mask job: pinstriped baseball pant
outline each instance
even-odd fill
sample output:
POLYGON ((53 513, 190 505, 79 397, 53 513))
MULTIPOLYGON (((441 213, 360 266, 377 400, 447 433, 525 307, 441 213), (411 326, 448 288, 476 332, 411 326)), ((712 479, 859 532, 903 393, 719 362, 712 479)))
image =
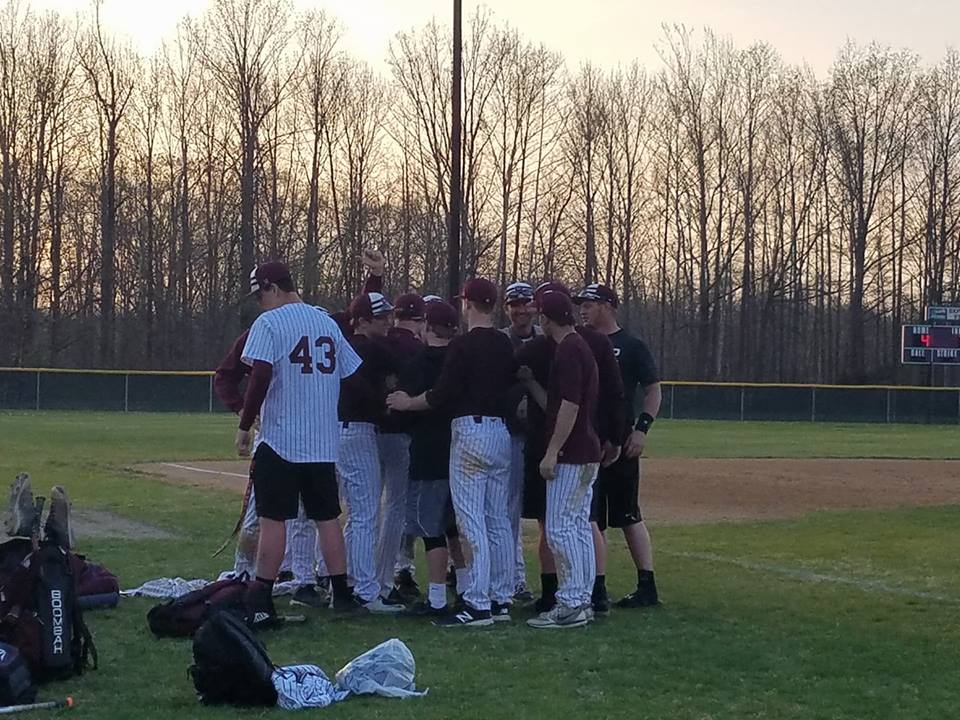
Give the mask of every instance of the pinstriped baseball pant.
POLYGON ((583 465, 557 464, 554 479, 546 482, 547 501, 545 525, 547 541, 556 561, 558 579, 557 602, 569 607, 578 607, 590 602, 596 571, 593 537, 590 522, 590 510, 592 495, 592 486, 598 472, 598 463, 583 465))
POLYGON ((523 455, 525 442, 523 435, 511 435, 510 479, 508 508, 511 531, 516 539, 514 582, 515 589, 525 584, 526 580, 523 550, 521 517, 524 480, 524 459, 523 455))
POLYGON ((384 491, 377 555, 377 567, 378 579, 382 589, 392 587, 405 524, 406 502, 407 489, 409 484, 410 448, 410 436, 403 433, 380 433, 377 437, 384 491))
POLYGON ((508 501, 510 476, 510 438, 503 419, 483 417, 479 423, 472 416, 453 419, 450 464, 451 494, 461 536, 470 546, 472 557, 469 569, 469 583, 464 595, 466 602, 477 610, 489 610, 491 601, 507 603, 512 599, 516 543, 516 537, 512 534, 508 514, 508 501))
POLYGON ((376 539, 381 491, 381 471, 378 453, 376 428, 372 423, 351 422, 341 423, 339 457, 336 465, 341 495, 348 507, 348 517, 343 529, 347 555, 347 572, 357 595, 364 601, 374 600, 379 594, 380 588, 376 574, 375 561, 376 539))

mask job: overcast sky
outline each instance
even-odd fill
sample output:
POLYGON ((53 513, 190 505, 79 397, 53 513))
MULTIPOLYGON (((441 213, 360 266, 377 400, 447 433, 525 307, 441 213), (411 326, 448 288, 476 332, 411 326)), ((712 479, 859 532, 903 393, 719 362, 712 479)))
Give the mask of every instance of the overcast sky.
MULTIPOLYGON (((914 49, 926 62, 937 62, 948 45, 957 45, 960 34, 960 0, 712 0, 594 0, 575 2, 560 0, 487 0, 483 3, 462 0, 466 17, 481 3, 491 8, 497 17, 513 24, 524 36, 561 52, 573 64, 587 59, 608 67, 638 58, 650 68, 659 63, 655 48, 663 23, 681 23, 698 28, 706 25, 744 45, 759 39, 771 43, 789 63, 808 62, 818 74, 824 74, 845 38, 865 42, 876 40, 889 45, 914 49)), ((433 17, 447 21, 451 14, 452 0, 293 0, 298 7, 324 7, 337 16, 345 27, 344 47, 378 67, 383 63, 389 39, 398 31, 423 25, 433 17)), ((184 14, 202 14, 208 0, 105 0, 101 14, 107 27, 128 35, 142 53, 151 53, 184 14)), ((56 8, 71 13, 90 9, 90 0, 31 0, 34 8, 56 8)))

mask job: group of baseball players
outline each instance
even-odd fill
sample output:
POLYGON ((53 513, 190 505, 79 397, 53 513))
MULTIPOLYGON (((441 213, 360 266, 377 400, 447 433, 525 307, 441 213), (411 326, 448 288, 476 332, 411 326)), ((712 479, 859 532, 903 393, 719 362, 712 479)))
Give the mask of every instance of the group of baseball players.
POLYGON ((503 292, 483 277, 468 280, 453 304, 435 295, 403 294, 391 304, 383 290, 384 257, 370 249, 361 258, 370 276, 347 310, 333 313, 302 302, 287 266, 276 261, 260 265, 250 274, 250 292, 263 310, 248 332, 239 337, 217 369, 213 385, 220 400, 241 417, 235 443, 240 456, 252 455, 233 572, 248 574, 247 604, 255 626, 269 627, 282 622, 273 600, 278 579, 293 583, 291 604, 330 608, 337 614, 390 613, 427 618, 442 627, 484 626, 511 620, 511 608, 531 602, 537 614, 527 622, 534 628, 578 627, 611 610, 605 581, 606 527, 621 527, 637 571, 637 587, 615 604, 624 608, 658 605, 650 538, 638 505, 641 453, 660 406, 660 388, 654 361, 645 342, 618 326, 616 293, 604 284, 590 284, 574 296, 560 282, 512 283, 503 292), (535 601, 526 584, 521 518, 539 521, 540 595, 535 601), (424 543, 428 581, 425 595, 414 580, 414 539, 424 543), (510 325, 494 325, 501 303, 510 325), (347 521, 340 527, 341 499, 347 505, 347 521))

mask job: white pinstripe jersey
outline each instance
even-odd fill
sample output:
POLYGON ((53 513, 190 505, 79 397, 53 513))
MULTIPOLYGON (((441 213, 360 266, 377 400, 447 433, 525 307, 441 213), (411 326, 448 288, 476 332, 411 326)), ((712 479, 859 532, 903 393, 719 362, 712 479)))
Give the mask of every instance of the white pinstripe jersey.
POLYGON ((361 364, 361 359, 345 339, 333 319, 324 312, 304 303, 290 303, 261 314, 252 326, 241 359, 249 365, 258 360, 270 363, 273 367, 272 377, 261 411, 260 442, 265 442, 287 462, 336 462, 338 458, 339 428, 337 413, 341 379, 353 374, 361 364))

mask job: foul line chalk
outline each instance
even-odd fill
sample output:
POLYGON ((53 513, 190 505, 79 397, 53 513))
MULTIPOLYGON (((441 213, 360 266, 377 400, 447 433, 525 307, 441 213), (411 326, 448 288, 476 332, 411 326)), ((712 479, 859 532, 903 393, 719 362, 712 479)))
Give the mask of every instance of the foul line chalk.
POLYGON ((874 592, 942 602, 953 604, 960 604, 960 600, 946 595, 892 586, 879 581, 867 580, 814 572, 795 568, 773 565, 717 555, 712 553, 661 551, 661 554, 688 559, 719 563, 736 566, 750 571, 771 573, 805 582, 830 583, 848 586, 866 592, 874 592))
POLYGON ((159 463, 163 466, 177 469, 190 471, 200 473, 219 475, 239 478, 248 479, 248 475, 228 472, 205 469, 173 463, 159 463))

